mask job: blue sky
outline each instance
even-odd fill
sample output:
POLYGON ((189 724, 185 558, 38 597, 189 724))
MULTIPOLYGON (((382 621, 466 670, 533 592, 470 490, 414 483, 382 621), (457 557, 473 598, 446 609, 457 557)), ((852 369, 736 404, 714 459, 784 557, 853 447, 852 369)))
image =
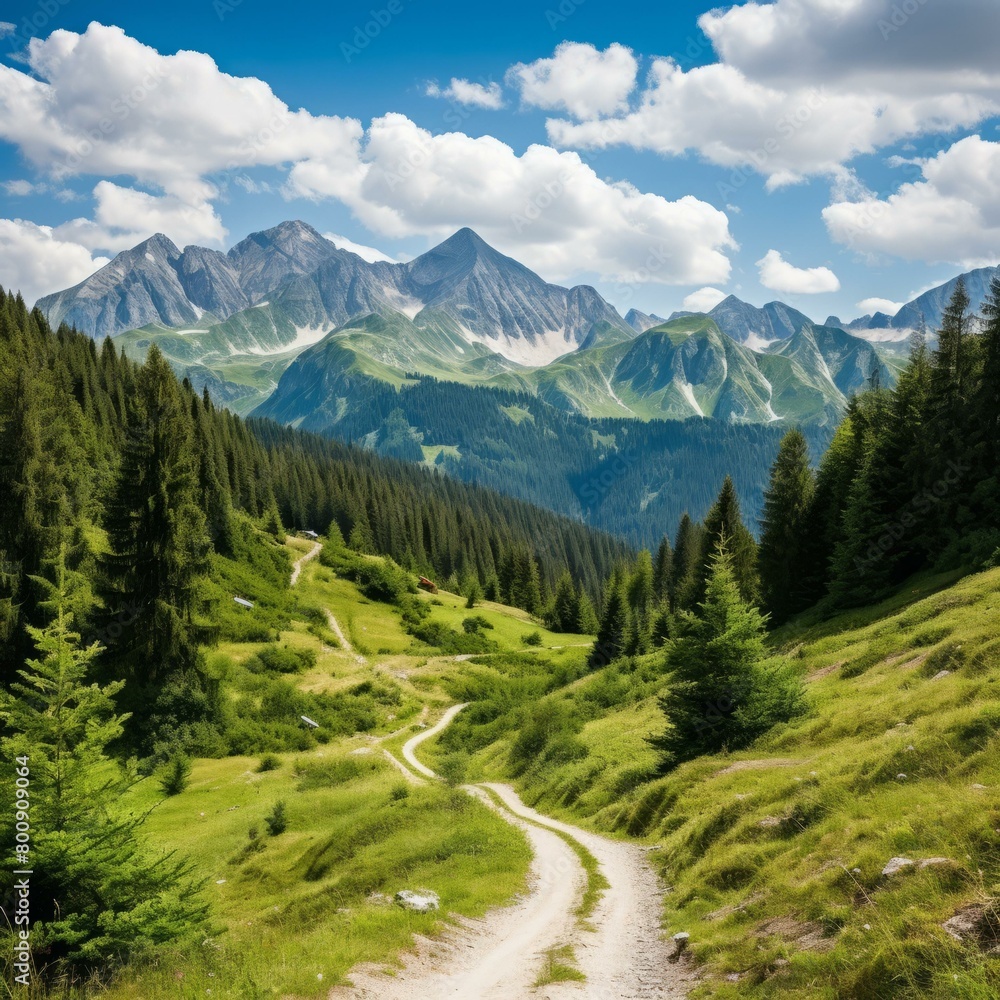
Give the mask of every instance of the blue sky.
POLYGON ((755 303, 782 298, 818 319, 856 316, 871 297, 900 303, 965 268, 1000 261, 1000 198, 990 168, 1000 169, 997 138, 1000 80, 989 41, 1000 37, 997 4, 984 0, 782 0, 705 16, 710 4, 555 0, 476 5, 408 0, 273 5, 257 0, 181 0, 168 7, 75 0, 5 4, 0 45, 0 281, 39 295, 74 282, 115 253, 161 228, 176 242, 228 247, 248 233, 290 217, 397 258, 418 254, 464 223, 550 280, 593 283, 623 312, 631 306, 664 314, 732 292, 755 303), (96 152, 72 153, 104 121, 96 152), (209 57, 171 59, 181 49, 209 57))

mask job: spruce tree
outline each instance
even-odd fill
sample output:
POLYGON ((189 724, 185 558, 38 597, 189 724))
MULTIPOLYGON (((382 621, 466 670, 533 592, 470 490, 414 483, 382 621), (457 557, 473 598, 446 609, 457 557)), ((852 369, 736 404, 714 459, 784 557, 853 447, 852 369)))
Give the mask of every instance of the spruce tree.
MULTIPOLYGON (((972 446, 969 457, 975 486, 972 498, 972 518, 980 533, 995 536, 1000 532, 1000 273, 993 276, 989 295, 983 307, 984 327, 982 333, 982 370, 973 400, 973 423, 972 446)), ((987 539, 987 548, 993 544, 992 539, 987 539)), ((995 543, 1000 546, 1000 537, 995 543)))
POLYGON ((698 569, 701 558, 703 529, 685 513, 680 520, 675 541, 670 585, 671 607, 675 609, 695 607, 696 599, 698 569))
POLYGON ((626 653, 632 621, 625 586, 617 572, 609 583, 607 594, 597 633, 597 637, 589 658, 589 665, 593 668, 604 667, 626 653))
POLYGON ((131 401, 127 439, 122 452, 120 466, 106 506, 105 523, 111 551, 102 558, 101 594, 110 624, 122 619, 129 621, 118 643, 107 657, 131 679, 149 683, 160 675, 192 669, 197 661, 197 638, 194 622, 197 580, 207 570, 210 547, 204 514, 199 506, 193 457, 191 422, 177 383, 165 359, 154 345, 136 378, 136 394, 131 401))
POLYGON ((598 630, 600 624, 592 602, 586 591, 580 589, 578 597, 578 618, 574 630, 577 634, 588 635, 594 635, 598 630))
POLYGON ((777 457, 771 471, 770 482, 765 494, 761 526, 762 532, 758 558, 762 602, 774 625, 779 625, 806 606, 806 599, 800 588, 807 569, 805 559, 806 524, 814 489, 814 478, 809 464, 808 447, 804 435, 797 429, 788 433, 782 440, 777 457))
MULTIPOLYGON (((121 681, 102 686, 91 680, 99 645, 83 648, 69 621, 67 573, 60 559, 51 601, 54 617, 46 628, 27 628, 40 656, 28 660, 9 693, 0 693, 0 716, 8 733, 0 743, 6 760, 30 759, 33 838, 31 856, 35 952, 48 958, 41 978, 58 979, 74 968, 103 970, 153 946, 186 935, 204 918, 205 908, 198 900, 187 865, 148 852, 139 836, 144 814, 126 813, 120 809, 121 797, 136 780, 108 755, 108 745, 121 736, 126 717, 115 713, 115 699, 122 687, 121 681)), ((13 809, 5 808, 0 823, 4 839, 13 844, 13 809)), ((12 778, 4 776, 4 799, 11 800, 12 778)))
POLYGON ((578 631, 580 615, 580 601, 570 573, 566 570, 560 578, 557 584, 552 605, 549 626, 553 631, 573 633, 578 631))
POLYGON ((677 634, 667 655, 668 682, 659 704, 668 721, 667 730, 649 742, 662 753, 661 769, 668 771, 700 755, 743 747, 775 724, 800 710, 801 694, 799 683, 788 672, 764 670, 766 619, 742 598, 726 540, 722 537, 711 560, 705 598, 696 614, 684 610, 676 620, 677 634))
POLYGON ((659 603, 669 603, 673 561, 673 553, 669 538, 665 535, 661 541, 654 560, 654 596, 659 603))
POLYGON ((759 588, 757 573, 757 545, 743 522, 739 501, 731 476, 726 476, 718 497, 705 519, 700 558, 696 577, 697 581, 696 590, 698 604, 703 598, 715 551, 725 541, 732 565, 732 570, 743 600, 753 602, 757 599, 759 588))

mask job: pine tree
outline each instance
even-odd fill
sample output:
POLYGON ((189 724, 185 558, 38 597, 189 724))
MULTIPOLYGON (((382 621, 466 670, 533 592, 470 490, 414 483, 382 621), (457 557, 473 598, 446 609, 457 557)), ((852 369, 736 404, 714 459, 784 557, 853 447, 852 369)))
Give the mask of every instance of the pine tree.
POLYGON ((814 479, 809 463, 807 443, 800 430, 792 430, 783 438, 771 474, 769 488, 765 491, 759 559, 762 603, 774 624, 781 624, 806 606, 806 599, 800 589, 807 570, 805 558, 806 525, 814 489, 814 479))
POLYGON ((549 626, 553 631, 574 633, 578 631, 580 615, 580 600, 571 576, 567 570, 560 578, 556 587, 549 618, 549 626))
MULTIPOLYGON (((23 756, 30 760, 33 839, 31 853, 35 949, 48 955, 47 972, 59 977, 69 967, 104 968, 148 947, 182 936, 203 919, 206 908, 198 902, 187 865, 149 855, 139 837, 143 816, 119 812, 120 798, 135 780, 108 755, 107 746, 121 736, 126 717, 115 713, 115 698, 123 688, 120 681, 103 686, 90 682, 99 645, 84 648, 70 626, 66 570, 60 558, 50 606, 54 611, 53 621, 43 629, 28 626, 40 656, 27 661, 10 693, 0 693, 0 716, 8 734, 0 743, 7 761, 23 756)), ((13 844, 12 809, 4 808, 2 835, 13 844)), ((4 798, 12 794, 11 780, 4 778, 4 798)))
POLYGON ((600 624, 592 602, 586 592, 581 589, 578 596, 578 603, 579 609, 577 622, 573 631, 582 635, 594 635, 598 630, 600 624))
POLYGON ((938 346, 934 354, 932 383, 935 402, 942 417, 950 422, 955 419, 960 404, 966 400, 971 384, 973 351, 970 346, 971 328, 970 300, 963 276, 957 280, 953 293, 943 314, 938 346))
POLYGON ((806 568, 802 582, 803 601, 808 607, 824 597, 830 584, 832 555, 844 538, 843 516, 855 477, 863 460, 862 444, 863 436, 859 429, 865 425, 858 411, 856 401, 851 401, 847 415, 838 428, 820 464, 804 533, 803 552, 803 563, 806 568))
POLYGON ((802 698, 798 684, 786 673, 771 673, 764 670, 766 619, 742 598, 730 555, 723 537, 712 557, 705 597, 698 614, 681 612, 677 620, 678 633, 667 656, 667 667, 670 673, 666 692, 659 701, 669 723, 667 730, 649 742, 663 754, 662 767, 665 771, 704 754, 743 747, 777 722, 798 712, 802 698))
POLYGON ((654 563, 654 573, 653 577, 654 595, 658 602, 669 602, 670 598, 673 566, 673 551, 668 537, 664 536, 658 548, 654 563))
POLYGON ((654 569, 651 555, 648 550, 642 550, 638 555, 628 578, 626 591, 630 610, 630 628, 626 649, 627 655, 639 655, 648 651, 649 647, 655 598, 654 569))
POLYGON ((970 453, 971 477, 976 484, 973 492, 971 506, 971 520, 978 526, 978 533, 988 535, 987 548, 995 543, 1000 546, 1000 497, 1000 273, 993 276, 989 295, 983 307, 984 327, 982 333, 982 370, 973 400, 973 429, 970 453))
POLYGON ((210 547, 204 514, 198 504, 197 485, 193 461, 191 423, 175 379, 165 359, 154 345, 137 377, 136 393, 130 412, 130 425, 119 468, 106 508, 105 523, 112 552, 103 557, 101 589, 109 622, 127 614, 130 624, 109 657, 132 678, 147 682, 162 674, 192 669, 197 661, 197 638, 193 621, 197 580, 207 569, 210 547))
POLYGON ((714 554, 724 539, 730 555, 733 572, 743 600, 753 603, 757 598, 759 587, 757 572, 757 554, 755 541, 743 523, 739 501, 732 479, 726 476, 718 498, 706 517, 697 576, 696 592, 699 604, 703 597, 714 554))
POLYGON ((697 599, 698 569, 701 558, 703 530, 701 526, 692 521, 686 512, 679 523, 674 548, 670 590, 672 608, 677 609, 694 607, 697 599))
POLYGON ((593 669, 605 666, 626 653, 632 621, 625 586, 617 573, 610 582, 594 645, 589 658, 589 664, 593 669))

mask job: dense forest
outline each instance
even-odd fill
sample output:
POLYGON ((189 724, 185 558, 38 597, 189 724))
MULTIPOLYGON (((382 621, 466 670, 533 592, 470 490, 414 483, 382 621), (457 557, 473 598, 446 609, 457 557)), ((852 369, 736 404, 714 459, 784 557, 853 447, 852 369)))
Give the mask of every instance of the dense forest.
MULTIPOLYGON (((685 421, 646 421, 612 418, 592 419, 568 413, 532 396, 508 390, 467 386, 412 374, 413 382, 398 390, 386 383, 353 379, 350 384, 350 404, 337 421, 310 424, 316 431, 343 441, 357 443, 381 454, 416 462, 429 459, 456 480, 477 483, 567 515, 621 537, 638 547, 653 547, 667 526, 672 530, 686 511, 699 518, 709 509, 724 475, 731 474, 754 530, 768 476, 782 436, 782 429, 758 424, 746 425, 696 418, 685 421)), ((805 430, 815 455, 823 453, 833 431, 812 425, 805 430)))
POLYGON ((995 280, 982 318, 973 317, 963 282, 959 281, 932 351, 924 334, 914 334, 909 361, 893 390, 882 386, 876 372, 865 391, 854 397, 829 447, 815 469, 807 440, 798 429, 785 433, 765 491, 758 543, 747 525, 732 479, 727 477, 703 524, 683 516, 674 539, 663 538, 654 561, 644 552, 629 573, 616 570, 607 587, 601 634, 607 649, 594 651, 596 660, 643 651, 669 635, 672 615, 697 609, 705 599, 707 578, 716 554, 723 548, 742 600, 765 610, 772 628, 816 605, 820 613, 866 605, 885 597, 912 575, 928 569, 980 569, 1000 560, 1000 283, 995 280))
POLYGON ((129 656, 182 665, 187 633, 209 639, 212 621, 196 605, 196 579, 206 572, 210 554, 246 554, 249 522, 324 532, 334 523, 357 551, 389 555, 407 569, 444 578, 488 580, 502 576, 517 559, 534 564, 544 592, 566 571, 596 598, 602 580, 629 549, 622 543, 570 520, 412 465, 259 421, 246 423, 179 383, 155 349, 141 367, 118 353, 110 340, 101 345, 65 327, 52 333, 41 314, 29 312, 18 295, 0 296, 0 455, 0 631, 5 678, 23 662, 31 647, 23 625, 44 625, 39 579, 52 578, 50 562, 62 548, 69 568, 84 577, 76 624, 84 634, 98 634, 108 626, 101 616, 126 616, 138 625, 127 632, 145 639, 129 656))

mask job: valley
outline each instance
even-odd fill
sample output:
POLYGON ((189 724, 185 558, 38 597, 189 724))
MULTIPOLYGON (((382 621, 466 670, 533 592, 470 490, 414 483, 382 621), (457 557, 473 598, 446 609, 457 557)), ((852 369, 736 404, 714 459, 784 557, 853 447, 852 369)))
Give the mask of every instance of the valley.
MULTIPOLYGON (((794 662, 809 689, 809 712, 745 752, 704 758, 663 779, 655 777, 655 755, 642 738, 658 728, 659 654, 589 672, 584 666, 588 637, 550 634, 522 612, 486 602, 469 613, 455 594, 422 595, 434 619, 454 625, 474 613, 490 623, 497 652, 469 657, 413 649, 393 606, 372 602, 316 559, 301 563, 300 598, 331 610, 350 638, 350 648, 297 622, 278 637, 283 647, 316 650, 315 664, 291 679, 305 690, 333 700, 364 688, 376 695, 376 723, 367 731, 325 739, 312 749, 268 755, 266 770, 255 757, 196 761, 188 790, 159 804, 149 829, 163 845, 193 853, 219 926, 213 937, 150 968, 128 972, 107 997, 198 995, 239 998, 291 992, 315 1000, 407 996, 547 997, 598 996, 796 996, 818 974, 842 998, 880 974, 921 977, 923 997, 951 996, 954 981, 991 988, 992 974, 973 930, 950 937, 940 928, 957 913, 970 913, 996 873, 987 797, 1000 777, 1000 764, 983 726, 1000 708, 994 652, 998 571, 964 580, 928 578, 885 604, 823 623, 794 625, 776 634, 773 655, 794 662), (281 797, 288 805, 289 830, 248 851, 246 834, 281 797), (526 724, 563 703, 571 714, 551 723, 528 759, 517 748, 526 724), (418 914, 391 902, 403 888, 436 893, 442 909, 418 914), (682 930, 699 965, 666 961, 682 930), (881 874, 894 856, 907 860, 900 874, 881 874), (525 629, 539 629, 541 646, 524 646, 525 629), (405 778, 385 757, 390 754, 411 774, 405 778)), ((234 682, 259 643, 221 646, 234 682)), ((311 543, 288 540, 289 563, 309 554, 311 543)), ((158 796, 147 782, 135 801, 152 804, 158 796)))

